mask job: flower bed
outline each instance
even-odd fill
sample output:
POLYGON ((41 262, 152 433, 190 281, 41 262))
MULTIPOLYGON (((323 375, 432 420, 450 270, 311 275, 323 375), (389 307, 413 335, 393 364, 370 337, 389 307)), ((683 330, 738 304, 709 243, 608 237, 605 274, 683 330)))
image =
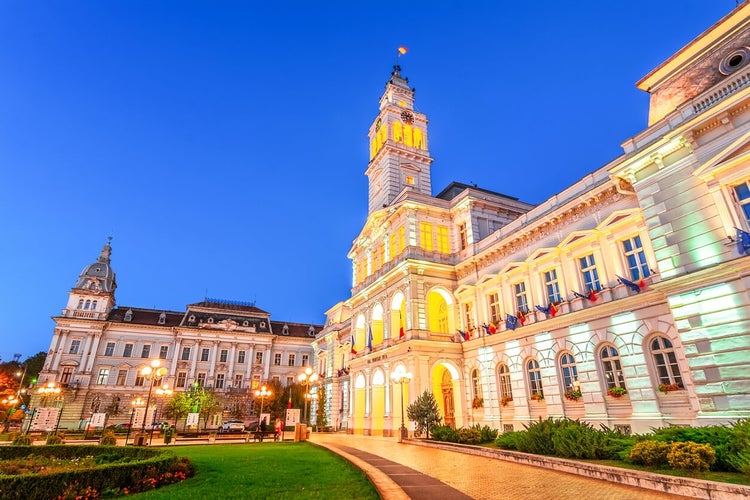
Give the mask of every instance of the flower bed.
POLYGON ((50 446, 9 446, 0 448, 0 461, 7 464, 52 463, 57 464, 51 471, 39 470, 35 473, 23 473, 20 468, 17 473, 0 475, 0 497, 24 499, 29 498, 83 497, 94 498, 105 492, 110 496, 148 490, 192 476, 193 471, 187 459, 178 459, 171 451, 142 448, 132 448, 101 446, 54 445, 50 446))

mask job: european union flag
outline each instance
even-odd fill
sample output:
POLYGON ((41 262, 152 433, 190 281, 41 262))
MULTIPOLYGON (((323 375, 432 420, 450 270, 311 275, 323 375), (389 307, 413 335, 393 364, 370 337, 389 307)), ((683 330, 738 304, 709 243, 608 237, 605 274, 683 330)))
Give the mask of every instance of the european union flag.
POLYGON ((506 328, 511 330, 515 330, 518 325, 518 318, 515 316, 506 313, 506 328))
POLYGON ((739 253, 744 255, 750 253, 750 233, 736 227, 737 231, 737 239, 738 249, 739 253))
POLYGON ((641 289, 639 285, 633 282, 619 276, 617 276, 618 280, 629 288, 637 293, 638 293, 642 290, 641 289))

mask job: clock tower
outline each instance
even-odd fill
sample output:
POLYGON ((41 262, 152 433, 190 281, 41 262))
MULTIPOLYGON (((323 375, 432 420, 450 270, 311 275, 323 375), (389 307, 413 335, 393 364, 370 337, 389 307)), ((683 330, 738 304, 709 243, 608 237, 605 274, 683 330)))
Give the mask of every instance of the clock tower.
POLYGON ((431 184, 430 167, 433 160, 430 156, 427 143, 427 117, 414 109, 414 89, 409 87, 408 79, 401 76, 401 68, 396 64, 386 85, 385 91, 380 100, 380 111, 369 130, 370 148, 370 160, 366 174, 369 180, 369 204, 368 213, 372 213, 393 203, 405 189, 431 196, 431 184))

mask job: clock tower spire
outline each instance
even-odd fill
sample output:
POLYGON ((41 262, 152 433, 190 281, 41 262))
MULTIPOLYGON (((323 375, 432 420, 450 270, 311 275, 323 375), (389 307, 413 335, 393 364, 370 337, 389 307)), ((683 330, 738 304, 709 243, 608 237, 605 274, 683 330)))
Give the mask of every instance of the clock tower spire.
POLYGON ((427 140, 427 116, 414 109, 414 89, 409 87, 408 78, 401 77, 401 66, 395 65, 380 101, 380 111, 369 130, 370 148, 370 160, 366 174, 369 180, 369 203, 368 214, 389 205, 406 189, 431 196, 431 180, 430 169, 433 158, 430 157, 427 140))

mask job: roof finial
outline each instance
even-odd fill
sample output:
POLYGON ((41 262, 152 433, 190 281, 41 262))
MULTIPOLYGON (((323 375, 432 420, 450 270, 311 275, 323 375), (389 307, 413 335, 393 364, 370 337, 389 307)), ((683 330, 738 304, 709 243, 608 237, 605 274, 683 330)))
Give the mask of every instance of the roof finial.
POLYGON ((110 264, 110 259, 112 250, 110 244, 113 237, 109 236, 107 242, 103 248, 99 257, 97 260, 99 262, 110 264))

